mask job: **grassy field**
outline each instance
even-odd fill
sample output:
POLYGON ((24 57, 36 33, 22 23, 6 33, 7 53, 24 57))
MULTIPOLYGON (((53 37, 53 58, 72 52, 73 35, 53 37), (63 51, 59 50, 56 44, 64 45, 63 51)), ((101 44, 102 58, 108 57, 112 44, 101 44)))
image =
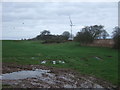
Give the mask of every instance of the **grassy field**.
POLYGON ((114 84, 117 84, 117 77, 118 57, 117 53, 118 54, 117 50, 112 49, 110 48, 96 47, 80 46, 79 43, 72 42, 68 42, 59 44, 41 44, 40 42, 34 41, 2 41, 2 61, 5 62, 14 62, 18 64, 41 64, 40 62, 43 60, 48 60, 48 64, 47 62, 45 65, 58 67, 63 68, 70 68, 76 70, 81 73, 91 75, 93 75, 99 78, 101 78, 110 82, 114 84), (57 64, 53 65, 53 64, 49 62, 52 60, 64 60, 65 62, 65 64, 57 64), (98 57, 101 58, 100 60, 94 57, 98 57), (34 60, 33 58, 34 56, 34 60))

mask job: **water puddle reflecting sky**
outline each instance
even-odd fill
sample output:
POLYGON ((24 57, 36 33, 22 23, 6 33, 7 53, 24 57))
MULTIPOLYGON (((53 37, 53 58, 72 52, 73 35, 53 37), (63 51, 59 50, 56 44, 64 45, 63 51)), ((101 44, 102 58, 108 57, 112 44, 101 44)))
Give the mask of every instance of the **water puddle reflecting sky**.
POLYGON ((39 77, 43 75, 41 74, 45 74, 51 71, 49 70, 35 69, 37 70, 32 71, 28 70, 30 71, 21 71, 9 73, 4 74, 0 75, 0 79, 7 79, 11 80, 22 79, 31 78, 35 78, 39 76, 39 77))

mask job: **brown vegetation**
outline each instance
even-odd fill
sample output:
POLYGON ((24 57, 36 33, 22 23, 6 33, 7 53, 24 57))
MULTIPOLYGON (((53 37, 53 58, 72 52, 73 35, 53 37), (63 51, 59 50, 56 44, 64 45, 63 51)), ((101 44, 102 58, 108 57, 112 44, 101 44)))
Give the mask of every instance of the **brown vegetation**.
MULTIPOLYGON (((107 47, 113 47, 114 45, 114 41, 111 39, 96 39, 92 42, 94 43, 88 44, 86 45, 89 46, 94 46, 107 47)), ((83 44, 82 43, 82 45, 83 45, 83 44)))

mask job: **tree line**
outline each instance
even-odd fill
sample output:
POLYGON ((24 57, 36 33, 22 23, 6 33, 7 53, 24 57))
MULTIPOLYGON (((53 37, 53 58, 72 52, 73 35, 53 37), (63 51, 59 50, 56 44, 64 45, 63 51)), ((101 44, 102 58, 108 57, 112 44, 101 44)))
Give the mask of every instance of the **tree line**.
MULTIPOLYGON (((81 43, 82 44, 88 44, 92 43, 95 39, 106 39, 109 35, 107 31, 105 30, 103 25, 95 25, 91 26, 86 26, 83 28, 78 32, 77 33, 73 40, 81 43)), ((71 35, 68 31, 64 31, 61 35, 52 35, 50 31, 48 30, 42 30, 44 31, 40 32, 41 33, 34 38, 30 39, 27 40, 41 40, 43 44, 44 43, 60 43, 68 41, 71 35)), ((115 44, 114 43, 114 48, 119 48, 120 42, 120 28, 117 26, 116 26, 113 31, 112 34, 113 32, 112 39, 114 40, 115 44)))
POLYGON ((41 40, 43 44, 44 43, 60 43, 68 41, 69 37, 70 37, 70 33, 67 31, 65 31, 61 34, 63 35, 52 35, 50 31, 46 30, 41 31, 43 32, 39 32, 41 33, 34 38, 28 40, 41 40))

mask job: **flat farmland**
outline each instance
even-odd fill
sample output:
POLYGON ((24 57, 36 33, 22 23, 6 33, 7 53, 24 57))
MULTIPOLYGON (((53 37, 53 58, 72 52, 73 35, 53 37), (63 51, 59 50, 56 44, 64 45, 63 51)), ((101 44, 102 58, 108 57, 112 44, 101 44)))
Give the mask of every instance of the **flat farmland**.
POLYGON ((39 41, 29 41, 11 40, 3 40, 2 43, 2 63, 7 63, 7 64, 11 63, 19 65, 38 65, 52 67, 58 68, 69 69, 77 71, 79 73, 80 73, 97 77, 109 82, 115 85, 117 85, 118 81, 118 54, 117 50, 111 48, 99 47, 80 46, 80 44, 75 42, 68 42, 56 44, 57 43, 51 44, 41 44, 41 42, 39 41), (64 63, 60 64, 59 61, 64 61, 64 63), (47 63, 40 63, 44 61, 47 63), (53 64, 53 62, 54 61, 57 63, 53 64))

